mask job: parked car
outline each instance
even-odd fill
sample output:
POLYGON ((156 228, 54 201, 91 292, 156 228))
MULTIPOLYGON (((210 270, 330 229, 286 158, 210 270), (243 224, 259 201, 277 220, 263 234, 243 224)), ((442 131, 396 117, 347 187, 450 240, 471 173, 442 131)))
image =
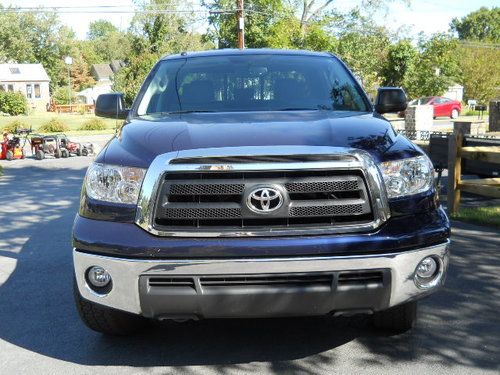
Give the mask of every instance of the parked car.
POLYGON ((344 62, 329 53, 281 50, 223 50, 175 54, 161 59, 147 77, 131 108, 125 108, 122 94, 114 93, 99 96, 95 107, 98 116, 127 119, 119 132, 99 153, 87 171, 73 230, 74 292, 80 316, 89 328, 107 334, 127 334, 142 327, 149 319, 182 321, 193 319, 372 314, 375 326, 397 332, 410 330, 416 321, 418 300, 438 290, 444 281, 449 257, 449 220, 436 198, 433 167, 428 157, 405 137, 398 135, 380 114, 404 110, 408 99, 401 88, 380 88, 374 107, 344 62))
MULTIPOLYGON (((460 101, 454 100, 448 98, 437 96, 432 96, 428 97, 424 97, 410 101, 407 105, 431 105, 434 107, 433 116, 434 118, 441 117, 449 117, 453 119, 458 118, 462 110, 461 103, 460 101)), ((405 117, 404 111, 399 113, 400 117, 405 117)))

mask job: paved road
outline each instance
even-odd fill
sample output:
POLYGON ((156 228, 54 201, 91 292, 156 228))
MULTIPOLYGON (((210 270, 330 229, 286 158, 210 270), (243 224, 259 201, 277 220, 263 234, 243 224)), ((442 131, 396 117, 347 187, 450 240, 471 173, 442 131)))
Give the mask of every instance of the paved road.
POLYGON ((144 373, 221 374, 265 373, 309 374, 353 373, 394 374, 411 373, 498 374, 500 364, 500 231, 455 223, 453 231, 453 256, 446 288, 421 303, 421 321, 414 333, 391 337, 372 331, 364 319, 311 319, 207 321, 192 323, 159 325, 137 336, 128 338, 106 338, 85 328, 77 316, 71 293, 72 274, 70 236, 72 221, 77 208, 80 185, 86 167, 92 159, 84 157, 58 160, 1 162, 7 167, 5 176, 0 178, 0 374, 140 374, 144 373))

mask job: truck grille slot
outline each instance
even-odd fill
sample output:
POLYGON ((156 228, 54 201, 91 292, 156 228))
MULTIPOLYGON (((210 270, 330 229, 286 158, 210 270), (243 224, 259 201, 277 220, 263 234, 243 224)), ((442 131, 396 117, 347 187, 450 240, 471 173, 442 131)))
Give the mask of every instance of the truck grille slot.
POLYGON ((383 271, 367 271, 365 272, 349 272, 347 273, 343 272, 339 274, 338 279, 338 285, 340 286, 344 285, 348 286, 353 285, 381 284, 383 283, 383 271))
POLYGON ((166 173, 160 185, 154 213, 154 228, 165 231, 186 230, 195 231, 200 228, 207 228, 212 231, 232 231, 250 228, 259 231, 269 231, 275 228, 319 228, 362 223, 368 223, 374 219, 367 187, 362 172, 358 170, 341 171, 333 170, 260 171, 238 172, 232 171, 222 172, 217 170, 212 172, 172 172, 166 173), (248 195, 262 187, 266 187, 279 190, 283 198, 283 205, 273 213, 251 211, 248 203, 248 195))
POLYGON ((194 279, 190 278, 182 278, 160 277, 150 277, 148 280, 148 285, 151 287, 189 287, 195 289, 194 279))
POLYGON ((254 286, 293 285, 332 285, 333 281, 333 275, 324 274, 326 275, 286 275, 266 276, 218 277, 204 277, 200 278, 200 283, 202 287, 217 287, 240 286, 254 286))

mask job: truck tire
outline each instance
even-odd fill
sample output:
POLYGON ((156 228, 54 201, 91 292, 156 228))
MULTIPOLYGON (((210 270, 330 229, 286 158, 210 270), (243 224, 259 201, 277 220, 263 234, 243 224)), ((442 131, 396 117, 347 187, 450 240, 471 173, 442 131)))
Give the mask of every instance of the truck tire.
POLYGON ((77 308, 80 317, 87 327, 95 331, 106 335, 123 336, 133 334, 146 326, 147 320, 143 317, 112 309, 86 300, 82 298, 79 292, 75 280, 74 283, 74 295, 77 308))
POLYGON ((410 330, 415 326, 417 318, 417 301, 413 301, 390 308, 386 310, 374 313, 373 322, 375 327, 381 329, 395 333, 403 333, 410 330))
POLYGON ((44 159, 44 155, 45 156, 43 151, 41 150, 37 150, 35 154, 35 158, 38 160, 40 160, 44 159))

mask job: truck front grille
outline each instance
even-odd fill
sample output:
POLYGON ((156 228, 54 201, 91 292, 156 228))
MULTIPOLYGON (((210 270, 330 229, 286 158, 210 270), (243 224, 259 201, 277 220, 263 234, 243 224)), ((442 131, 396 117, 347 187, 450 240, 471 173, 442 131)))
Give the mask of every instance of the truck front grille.
POLYGON ((164 231, 189 230, 195 231, 200 228, 216 231, 226 231, 248 229, 259 231, 266 231, 283 228, 333 227, 341 225, 365 223, 373 221, 373 213, 364 175, 360 170, 341 171, 337 170, 320 170, 316 171, 297 170, 293 171, 262 171, 236 172, 232 171, 188 172, 167 172, 161 180, 153 217, 155 229, 164 231), (283 205, 274 212, 255 212, 250 209, 248 203, 249 195, 260 188, 272 188, 282 193, 283 205))

